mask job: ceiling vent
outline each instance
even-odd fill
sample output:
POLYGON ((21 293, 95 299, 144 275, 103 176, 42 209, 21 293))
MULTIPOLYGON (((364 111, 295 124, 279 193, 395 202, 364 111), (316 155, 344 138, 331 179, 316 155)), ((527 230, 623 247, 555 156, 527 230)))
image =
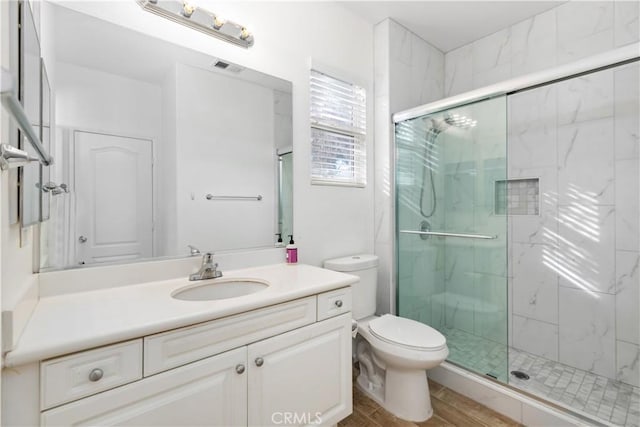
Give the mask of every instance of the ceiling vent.
POLYGON ((212 64, 212 67, 215 68, 231 72, 236 74, 241 72, 245 69, 244 68, 238 65, 219 60, 215 60, 212 64))

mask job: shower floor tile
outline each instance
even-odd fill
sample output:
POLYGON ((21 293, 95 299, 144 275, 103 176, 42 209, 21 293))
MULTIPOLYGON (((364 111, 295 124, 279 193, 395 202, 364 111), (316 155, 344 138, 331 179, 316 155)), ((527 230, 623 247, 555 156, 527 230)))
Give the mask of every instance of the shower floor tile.
POLYGON ((466 367, 478 373, 492 376, 515 387, 592 418, 598 421, 620 426, 631 427, 640 427, 640 388, 543 358, 475 335, 458 329, 446 328, 441 331, 446 337, 450 352, 448 360, 466 367), (508 373, 515 370, 522 371, 529 375, 529 380, 519 379, 508 373))

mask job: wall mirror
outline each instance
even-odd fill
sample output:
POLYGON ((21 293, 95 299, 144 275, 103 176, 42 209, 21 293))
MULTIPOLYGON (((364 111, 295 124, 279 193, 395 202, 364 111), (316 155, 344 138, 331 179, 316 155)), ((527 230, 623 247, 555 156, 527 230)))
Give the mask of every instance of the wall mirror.
MULTIPOLYGON (((19 97, 29 120, 39 136, 41 131, 41 107, 42 103, 40 46, 36 24, 31 8, 27 2, 19 2, 20 25, 19 30, 19 88, 20 86, 19 97)), ((23 227, 40 222, 41 201, 40 180, 40 165, 36 162, 24 166, 20 169, 19 216, 23 227)), ((25 137, 20 135, 20 147, 34 157, 38 156, 25 137)))
MULTIPOLYGON (((291 83, 196 51, 139 33, 56 4, 43 9, 41 20, 50 20, 54 33, 48 68, 54 100, 55 122, 52 132, 51 151, 56 161, 50 171, 49 219, 43 229, 46 235, 41 237, 41 270, 119 263, 152 258, 190 256, 193 246, 202 252, 267 247, 273 247, 279 232, 291 234, 291 154, 292 138, 291 83)), ((166 22, 167 32, 176 23, 166 22)))

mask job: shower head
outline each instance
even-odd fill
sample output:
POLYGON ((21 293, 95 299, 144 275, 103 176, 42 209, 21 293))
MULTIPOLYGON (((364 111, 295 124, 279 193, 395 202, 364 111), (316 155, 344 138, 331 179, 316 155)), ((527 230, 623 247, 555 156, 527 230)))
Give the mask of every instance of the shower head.
POLYGON ((429 118, 430 124, 429 128, 427 132, 435 138, 441 133, 448 129, 451 126, 466 130, 467 129, 475 127, 477 125, 477 121, 462 115, 455 113, 451 114, 447 114, 444 118, 429 118))
POLYGON ((444 120, 447 124, 451 126, 455 126, 459 128, 466 129, 474 127, 477 125, 477 121, 462 115, 456 114, 458 113, 454 113, 446 116, 444 120))

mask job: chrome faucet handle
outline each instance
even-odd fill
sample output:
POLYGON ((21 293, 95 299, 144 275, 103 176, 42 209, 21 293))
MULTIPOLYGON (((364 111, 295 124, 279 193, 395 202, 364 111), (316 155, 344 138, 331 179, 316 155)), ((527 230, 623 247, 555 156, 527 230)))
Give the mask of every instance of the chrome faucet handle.
POLYGON ((201 254, 200 250, 196 247, 192 245, 187 245, 187 246, 190 250, 190 256, 196 256, 201 254))

